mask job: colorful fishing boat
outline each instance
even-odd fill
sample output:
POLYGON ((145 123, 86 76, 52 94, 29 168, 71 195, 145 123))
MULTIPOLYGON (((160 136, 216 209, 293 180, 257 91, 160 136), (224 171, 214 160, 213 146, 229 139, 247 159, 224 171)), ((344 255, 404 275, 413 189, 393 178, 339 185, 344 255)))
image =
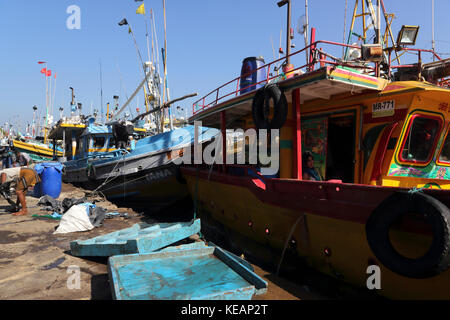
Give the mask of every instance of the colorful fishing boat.
POLYGON ((49 161, 54 159, 54 153, 56 152, 56 157, 62 157, 63 155, 61 148, 55 145, 56 150, 53 149, 53 144, 45 144, 41 142, 33 140, 25 141, 17 140, 13 140, 12 143, 14 148, 19 151, 29 154, 32 159, 37 162, 45 161, 49 161))
POLYGON ((190 122, 201 121, 203 126, 218 128, 222 131, 222 158, 214 166, 186 165, 181 169, 202 220, 202 233, 219 243, 226 242, 236 250, 281 268, 289 261, 302 261, 321 272, 359 287, 367 288, 373 269, 381 285, 380 294, 392 298, 450 299, 450 263, 450 90, 448 86, 450 61, 441 59, 434 51, 407 47, 399 41, 391 49, 379 43, 358 46, 315 40, 315 30, 311 29, 311 44, 287 56, 300 65, 285 64, 282 76, 271 73, 274 68, 284 62, 286 58, 244 69, 243 75, 228 83, 236 88, 226 92, 222 86, 195 102, 190 122), (265 156, 271 163, 259 157, 253 163, 248 155, 240 165, 235 165, 236 148, 230 148, 226 138, 231 130, 244 129, 247 139, 241 139, 241 150, 249 150, 267 140, 274 142, 265 156), (412 52, 420 58, 417 62, 406 65, 393 64, 391 57, 400 50, 412 52), (339 59, 329 53, 339 51, 343 48, 357 52, 358 59, 339 59), (278 158, 280 163, 275 172, 268 172, 278 158), (437 61, 427 64, 422 62, 427 55, 437 61), (312 172, 319 177, 318 181, 309 180, 312 172), (264 74, 249 81, 253 74, 264 74), (304 52, 309 62, 304 66, 304 52))

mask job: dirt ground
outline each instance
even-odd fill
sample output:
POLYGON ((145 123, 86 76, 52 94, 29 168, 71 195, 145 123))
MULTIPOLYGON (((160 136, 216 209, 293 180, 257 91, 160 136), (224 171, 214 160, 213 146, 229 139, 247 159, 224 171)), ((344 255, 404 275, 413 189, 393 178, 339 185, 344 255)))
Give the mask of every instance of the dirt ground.
MULTIPOLYGON (((0 300, 104 300, 111 299, 111 293, 107 269, 107 258, 79 258, 70 255, 70 242, 78 239, 83 240, 129 227, 145 220, 145 216, 139 214, 128 208, 120 208, 109 202, 103 200, 95 204, 112 212, 128 213, 129 218, 119 217, 105 220, 102 226, 91 231, 64 235, 52 235, 60 221, 32 217, 32 215, 42 215, 50 213, 37 206, 38 199, 27 195, 27 202, 29 209, 29 216, 14 217, 6 210, 9 206, 5 200, 0 199, 0 300), (70 266, 77 266, 81 272, 81 285, 79 290, 69 290, 67 284, 70 275, 70 266)), ((264 270, 254 265, 256 273, 268 282, 268 292, 261 296, 256 297, 257 300, 277 300, 324 299, 318 294, 313 293, 305 286, 300 286, 264 270)), ((65 198, 81 198, 85 195, 83 190, 69 185, 64 185, 59 201, 65 198)))

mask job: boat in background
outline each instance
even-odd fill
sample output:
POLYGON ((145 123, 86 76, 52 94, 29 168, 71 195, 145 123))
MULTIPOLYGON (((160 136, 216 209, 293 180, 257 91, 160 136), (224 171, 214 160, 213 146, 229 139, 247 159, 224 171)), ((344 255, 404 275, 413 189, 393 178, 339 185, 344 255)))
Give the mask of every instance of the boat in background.
MULTIPOLYGON (((12 146, 18 151, 26 153, 30 156, 32 160, 36 162, 49 161, 53 160, 55 151, 52 144, 45 144, 36 140, 28 140, 24 141, 16 139, 17 140, 12 140, 12 146)), ((56 149, 56 157, 62 157, 63 155, 61 148, 55 145, 56 149)))
MULTIPOLYGON (((92 121, 77 138, 77 144, 76 152, 72 159, 64 163, 65 169, 63 180, 68 183, 76 184, 104 195, 110 200, 126 201, 128 206, 145 208, 151 211, 156 211, 189 197, 188 191, 184 180, 181 176, 178 165, 174 163, 176 159, 183 156, 183 151, 187 148, 191 148, 194 143, 194 126, 189 126, 136 140, 128 138, 134 134, 132 126, 109 125, 97 125, 92 121), (117 134, 125 130, 125 135, 117 134)), ((199 144, 206 143, 219 133, 217 129, 199 128, 200 137, 199 144)))

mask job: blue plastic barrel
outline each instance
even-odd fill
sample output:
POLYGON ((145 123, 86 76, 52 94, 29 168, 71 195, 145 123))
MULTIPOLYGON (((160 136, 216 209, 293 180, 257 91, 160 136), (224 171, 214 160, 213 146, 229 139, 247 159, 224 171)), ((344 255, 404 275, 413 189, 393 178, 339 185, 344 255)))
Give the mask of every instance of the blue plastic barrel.
POLYGON ((61 163, 53 162, 47 163, 41 163, 36 165, 35 169, 41 177, 41 182, 39 187, 38 185, 38 190, 34 191, 40 193, 40 196, 48 195, 55 199, 57 199, 60 195, 62 187, 62 172, 63 166, 61 163))
POLYGON ((262 68, 258 70, 256 70, 266 64, 262 57, 248 57, 243 60, 242 69, 241 68, 240 94, 243 94, 259 88, 263 87, 265 83, 261 83, 256 85, 256 83, 266 80, 266 69, 262 68))

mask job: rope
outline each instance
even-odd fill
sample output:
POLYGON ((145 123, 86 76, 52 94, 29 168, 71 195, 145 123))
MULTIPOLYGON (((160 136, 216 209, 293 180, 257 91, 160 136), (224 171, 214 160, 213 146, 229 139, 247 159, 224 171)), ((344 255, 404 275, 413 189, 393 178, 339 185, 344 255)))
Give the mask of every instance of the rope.
POLYGON ((418 188, 414 187, 408 191, 409 199, 410 200, 412 200, 413 196, 418 193, 423 193, 423 189, 426 187, 418 188))
MULTIPOLYGON (((116 175, 113 179, 107 180, 112 177, 111 176, 107 178, 106 179, 101 185, 94 190, 93 189, 92 194, 94 194, 102 187, 108 183, 114 180, 119 177, 120 177, 120 175, 116 175)), ((126 156, 122 155, 122 159, 121 159, 117 162, 115 166, 109 174, 113 173, 117 167, 120 163, 122 160, 123 162, 125 157, 126 156)), ((90 164, 91 166, 93 165, 91 164, 90 164)))
POLYGON ((287 237, 280 261, 278 265, 276 275, 278 276, 284 258, 285 252, 289 244, 289 241, 292 237, 294 231, 298 223, 304 218, 304 213, 302 216, 297 219, 295 223, 291 229, 288 237, 287 237))
MULTIPOLYGON (((196 176, 195 194, 194 199, 194 220, 198 219, 197 218, 198 202, 198 190, 199 174, 200 168, 199 166, 197 167, 196 176)), ((200 238, 204 238, 203 235, 200 229, 199 233, 198 233, 200 238)))
POLYGON ((408 193, 413 194, 417 193, 418 192, 423 192, 424 187, 418 188, 414 187, 408 191, 408 193))

